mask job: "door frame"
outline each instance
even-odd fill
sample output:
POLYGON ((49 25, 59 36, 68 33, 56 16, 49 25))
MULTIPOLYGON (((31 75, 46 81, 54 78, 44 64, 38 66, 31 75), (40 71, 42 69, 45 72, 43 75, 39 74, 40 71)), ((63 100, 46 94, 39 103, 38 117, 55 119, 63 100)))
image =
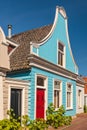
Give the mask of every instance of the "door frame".
POLYGON ((48 88, 48 81, 47 83, 48 79, 46 76, 45 76, 41 74, 36 74, 35 77, 35 102, 34 107, 35 105, 34 110, 34 119, 36 119, 36 105, 37 95, 36 94, 37 88, 40 89, 44 89, 45 91, 45 97, 44 110, 45 108, 44 113, 44 117, 46 120, 46 113, 48 100, 48 90, 47 92, 48 88), (38 86, 37 85, 37 78, 38 76, 44 78, 44 83, 45 81, 44 87, 38 86))
MULTIPOLYGON (((15 105, 14 105, 14 108, 16 106, 16 103, 19 104, 19 107, 15 109, 17 109, 17 115, 16 116, 21 116, 22 114, 21 113, 22 112, 22 89, 15 89, 15 88, 11 88, 11 92, 10 93, 11 93, 11 96, 12 96, 13 93, 12 92, 14 92, 14 96, 15 96, 15 98, 17 98, 17 100, 15 100, 15 102, 14 102, 15 105), (19 96, 16 95, 20 95, 20 99, 19 96), (18 111, 20 111, 19 113, 18 111), (20 94, 17 93, 20 93, 20 94), (20 109, 18 110, 18 109, 20 109), (16 96, 17 96, 17 97, 16 96), (19 114, 20 113, 20 114, 19 114)), ((12 102, 12 97, 10 97, 10 106, 12 102)), ((11 108, 11 106, 10 107, 11 108)), ((14 112, 15 112, 15 111, 14 112)), ((15 114, 16 114, 16 113, 15 114)))
POLYGON ((24 111, 25 98, 25 88, 24 87, 20 87, 18 84, 18 86, 14 85, 15 86, 9 86, 9 97, 8 110, 10 110, 11 102, 10 103, 11 99, 10 101, 11 97, 11 89, 20 89, 21 91, 21 101, 22 99, 21 103, 22 101, 21 108, 21 116, 25 114, 24 111))

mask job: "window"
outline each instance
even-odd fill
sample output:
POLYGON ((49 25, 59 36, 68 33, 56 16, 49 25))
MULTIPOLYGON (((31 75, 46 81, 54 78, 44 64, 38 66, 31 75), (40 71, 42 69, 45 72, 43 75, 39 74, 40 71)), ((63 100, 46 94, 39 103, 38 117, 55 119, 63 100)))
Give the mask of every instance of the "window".
POLYGON ((61 104, 61 82, 59 81, 54 81, 54 104, 55 108, 59 108, 61 104))
POLYGON ((44 79, 41 77, 37 77, 37 86, 44 86, 44 79))
POLYGON ((82 95, 82 91, 80 90, 78 90, 78 108, 81 108, 82 107, 82 103, 81 101, 82 97, 81 99, 82 95))
POLYGON ((67 84, 67 108, 71 108, 70 109, 72 108, 72 85, 71 84, 67 84))
POLYGON ((64 45, 59 42, 58 47, 58 64, 62 66, 64 66, 64 45))

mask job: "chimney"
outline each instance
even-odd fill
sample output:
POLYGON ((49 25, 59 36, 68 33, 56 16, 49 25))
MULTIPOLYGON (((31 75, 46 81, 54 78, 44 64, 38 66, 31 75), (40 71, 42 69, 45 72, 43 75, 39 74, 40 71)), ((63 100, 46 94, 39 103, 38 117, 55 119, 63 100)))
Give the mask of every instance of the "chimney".
POLYGON ((11 38, 12 29, 12 25, 8 25, 8 38, 11 38))

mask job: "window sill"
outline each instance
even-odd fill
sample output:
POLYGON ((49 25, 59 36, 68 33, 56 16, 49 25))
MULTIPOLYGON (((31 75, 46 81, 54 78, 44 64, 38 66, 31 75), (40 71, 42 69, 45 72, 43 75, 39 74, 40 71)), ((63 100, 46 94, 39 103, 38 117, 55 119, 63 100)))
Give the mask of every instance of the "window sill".
POLYGON ((56 111, 60 108, 55 108, 55 112, 56 111))
POLYGON ((67 111, 72 110, 74 109, 72 108, 66 108, 67 111))
POLYGON ((60 67, 63 68, 65 68, 65 65, 56 64, 60 67))
POLYGON ((82 107, 78 107, 78 109, 82 109, 82 107))

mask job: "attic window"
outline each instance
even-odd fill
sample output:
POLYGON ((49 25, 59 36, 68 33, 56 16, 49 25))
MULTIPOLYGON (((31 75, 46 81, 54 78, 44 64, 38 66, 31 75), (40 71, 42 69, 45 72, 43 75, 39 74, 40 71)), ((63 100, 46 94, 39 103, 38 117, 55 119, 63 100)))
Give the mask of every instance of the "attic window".
POLYGON ((64 66, 64 45, 63 44, 59 42, 58 45, 58 63, 60 66, 64 66))
POLYGON ((16 47, 12 45, 9 45, 8 48, 8 54, 16 47))

